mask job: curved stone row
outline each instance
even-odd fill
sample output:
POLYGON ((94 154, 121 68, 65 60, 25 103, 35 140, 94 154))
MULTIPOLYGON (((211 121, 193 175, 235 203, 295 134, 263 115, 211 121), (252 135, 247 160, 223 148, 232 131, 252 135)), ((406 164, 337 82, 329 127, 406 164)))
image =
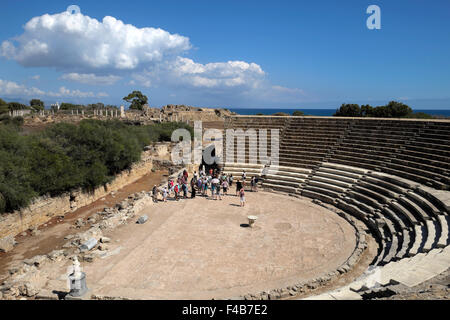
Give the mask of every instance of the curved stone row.
MULTIPOLYGON (((449 187, 450 149, 450 122, 434 122, 420 121, 298 118, 266 117, 261 128, 279 128, 282 121, 286 124, 280 135, 280 154, 279 165, 262 169, 264 189, 307 197, 332 205, 364 223, 379 245, 378 254, 362 278, 345 289, 347 293, 364 289, 366 278, 373 275, 373 270, 382 270, 375 283, 379 285, 387 285, 400 282, 410 286, 416 285, 446 270, 450 265, 450 241, 449 232, 450 192, 444 190, 449 187)), ((228 127, 241 128, 259 128, 259 118, 237 117, 229 122, 228 127)), ((246 164, 234 164, 234 172, 242 172, 246 164)), ((245 144, 246 156, 253 155, 245 144)))
MULTIPOLYGON (((228 118, 225 123, 226 129, 280 129, 280 166, 307 168, 312 169, 326 161, 389 173, 396 176, 400 176, 419 183, 439 189, 450 189, 450 121, 443 121, 351 118, 303 117, 273 117, 238 116, 228 118)), ((252 154, 247 143, 245 147, 247 157, 252 154)), ((268 152, 270 150, 270 130, 267 135, 268 152)), ((259 159, 261 164, 268 157, 259 159)), ((257 137, 262 139, 263 135, 257 137)))

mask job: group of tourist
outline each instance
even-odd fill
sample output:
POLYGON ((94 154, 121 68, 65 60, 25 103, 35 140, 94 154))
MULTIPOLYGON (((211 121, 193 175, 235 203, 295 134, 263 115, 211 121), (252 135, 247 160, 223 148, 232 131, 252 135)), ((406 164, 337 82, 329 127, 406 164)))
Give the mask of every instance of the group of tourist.
MULTIPOLYGON (((172 196, 174 200, 187 199, 190 187, 191 198, 195 198, 197 194, 199 194, 204 197, 208 197, 208 193, 210 193, 210 198, 214 200, 222 200, 222 197, 228 195, 235 182, 236 189, 235 195, 240 197, 240 206, 245 206, 245 181, 247 177, 247 173, 244 170, 240 179, 235 180, 232 174, 226 174, 222 171, 210 169, 208 173, 202 170, 198 173, 195 171, 192 178, 189 181, 189 173, 185 170, 180 174, 176 180, 172 179, 169 180, 167 186, 164 186, 161 191, 155 184, 152 191, 154 202, 158 202, 158 196, 161 192, 163 202, 167 202, 168 198, 172 196)), ((257 192, 257 186, 259 179, 257 176, 253 176, 250 183, 252 192, 257 192)))

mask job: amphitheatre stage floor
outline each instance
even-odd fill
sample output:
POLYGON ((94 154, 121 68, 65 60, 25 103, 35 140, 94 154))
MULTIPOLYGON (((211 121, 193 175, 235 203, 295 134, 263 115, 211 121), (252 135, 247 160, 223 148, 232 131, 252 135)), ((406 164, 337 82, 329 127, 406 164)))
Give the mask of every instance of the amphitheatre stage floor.
POLYGON ((335 270, 352 254, 356 244, 355 231, 351 225, 334 213, 305 199, 300 199, 278 194, 262 192, 254 193, 247 192, 247 205, 243 208, 239 207, 239 198, 231 195, 223 197, 222 201, 199 197, 187 200, 162 202, 148 206, 139 213, 149 215, 149 220, 142 225, 132 223, 119 227, 109 234, 112 240, 109 249, 109 256, 81 265, 87 275, 88 287, 97 295, 138 299, 197 299, 230 298, 245 294, 287 286, 335 270), (241 225, 246 224, 248 215, 258 216, 255 226, 250 228, 241 225))

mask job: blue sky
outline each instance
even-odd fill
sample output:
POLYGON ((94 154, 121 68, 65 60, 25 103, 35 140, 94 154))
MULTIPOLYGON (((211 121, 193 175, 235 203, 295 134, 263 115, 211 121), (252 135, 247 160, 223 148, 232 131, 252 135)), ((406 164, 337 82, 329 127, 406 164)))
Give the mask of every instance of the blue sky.
POLYGON ((395 1, 226 1, 101 1, 44 1, 2 0, 0 16, 0 97, 8 101, 40 98, 48 104, 56 102, 92 103, 99 102, 118 105, 124 103, 121 99, 133 90, 140 90, 149 97, 151 105, 180 104, 215 107, 322 108, 337 108, 342 102, 378 105, 398 99, 417 109, 450 109, 450 1, 399 0, 395 1), (381 30, 370 30, 366 27, 367 7, 373 3, 381 8, 381 30), (80 6, 81 14, 72 16, 64 11, 71 4, 80 6))

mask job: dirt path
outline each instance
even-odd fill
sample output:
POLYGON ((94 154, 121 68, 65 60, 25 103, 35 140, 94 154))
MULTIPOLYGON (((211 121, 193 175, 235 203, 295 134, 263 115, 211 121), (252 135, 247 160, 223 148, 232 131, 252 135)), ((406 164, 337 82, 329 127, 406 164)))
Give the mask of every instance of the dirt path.
MULTIPOLYGON (((77 219, 81 218, 85 218, 97 212, 101 211, 106 207, 111 207, 125 199, 131 194, 143 191, 150 191, 154 184, 159 184, 165 175, 167 175, 167 170, 147 174, 140 179, 128 185, 112 194, 111 193, 87 206, 82 207, 71 213, 66 214, 64 218, 56 217, 38 228, 40 235, 32 236, 28 231, 26 236, 17 235, 16 240, 18 244, 11 252, 5 253, 0 253, 0 283, 5 277, 11 265, 18 261, 30 258, 37 255, 46 254, 61 247, 66 241, 64 237, 75 232, 72 227, 77 219)), ((89 227, 77 229, 77 232, 83 231, 89 227)))

